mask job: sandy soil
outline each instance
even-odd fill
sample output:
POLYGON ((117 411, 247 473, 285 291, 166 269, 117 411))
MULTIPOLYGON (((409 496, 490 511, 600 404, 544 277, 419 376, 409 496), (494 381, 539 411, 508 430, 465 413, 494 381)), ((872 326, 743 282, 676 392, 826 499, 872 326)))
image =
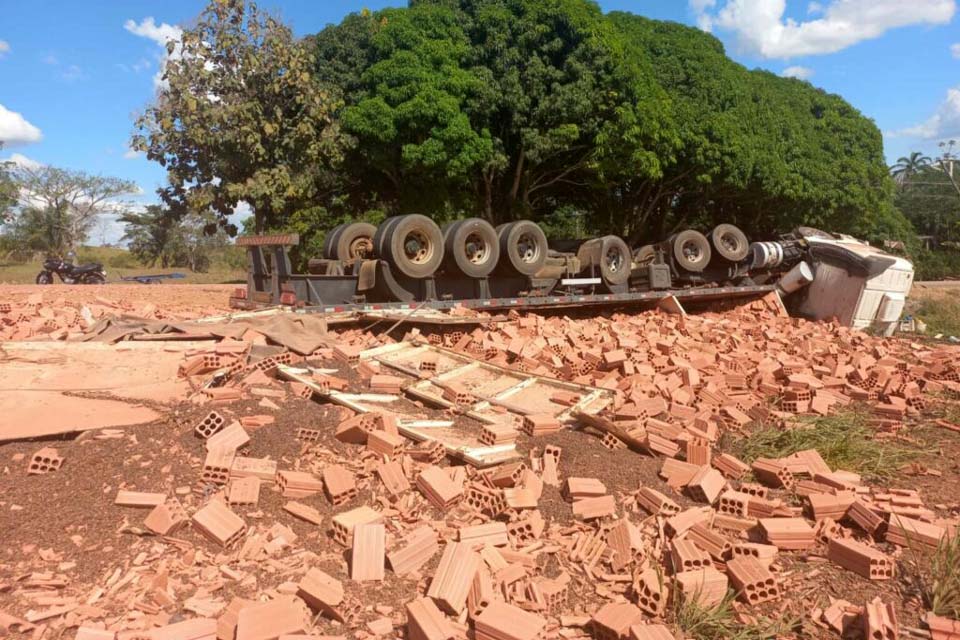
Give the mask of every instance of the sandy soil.
POLYGON ((229 311, 228 298, 237 285, 196 285, 174 284, 142 285, 135 284, 109 284, 96 286, 55 284, 46 286, 30 285, 0 284, 0 302, 8 302, 14 304, 23 304, 28 297, 37 293, 42 293, 45 302, 54 302, 60 299, 70 302, 83 303, 93 303, 99 298, 136 305, 151 303, 171 312, 229 311))

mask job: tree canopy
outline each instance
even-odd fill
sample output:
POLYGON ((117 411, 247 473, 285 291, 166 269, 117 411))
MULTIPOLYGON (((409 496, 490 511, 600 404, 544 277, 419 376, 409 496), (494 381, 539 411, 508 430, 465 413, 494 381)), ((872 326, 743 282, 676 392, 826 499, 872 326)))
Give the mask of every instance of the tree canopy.
POLYGON ((159 194, 174 216, 214 211, 223 225, 241 201, 253 206, 260 230, 323 198, 330 185, 329 168, 340 156, 344 140, 333 115, 338 102, 328 90, 313 80, 312 50, 295 40, 287 27, 242 0, 213 0, 192 28, 184 31, 180 43, 168 42, 168 58, 163 79, 166 84, 151 107, 137 120, 132 146, 167 168, 168 184, 159 194))
MULTIPOLYGON (((882 136, 874 124, 841 98, 804 82, 746 68, 729 59, 718 39, 697 29, 620 12, 604 14, 593 0, 410 0, 408 7, 358 12, 298 42, 283 25, 241 0, 213 0, 194 27, 184 32, 182 45, 171 45, 165 88, 140 120, 133 144, 167 167, 170 184, 160 193, 173 212, 215 210, 222 224, 241 200, 253 205, 256 230, 329 227, 337 221, 419 211, 440 221, 473 214, 499 223, 523 217, 545 222, 549 229, 621 234, 634 243, 662 237, 677 228, 733 222, 752 234, 771 235, 802 223, 874 238, 903 238, 911 233, 909 224, 893 205, 894 182, 883 160, 882 136)), ((311 243, 320 242, 318 233, 306 233, 311 243)))
POLYGON ((6 235, 13 240, 12 244, 18 249, 63 254, 76 249, 86 240, 102 214, 121 213, 126 205, 117 198, 135 193, 138 189, 135 183, 118 178, 59 168, 45 165, 35 166, 19 165, 12 170, 10 177, 17 202, 8 215, 8 221, 4 226, 6 235))
POLYGON ((909 234, 909 226, 892 206, 893 184, 883 160, 881 134, 874 124, 843 100, 801 81, 749 70, 728 59, 719 40, 697 29, 620 12, 605 15, 590 0, 413 0, 409 7, 354 14, 314 36, 317 82, 336 88, 344 101, 339 113, 344 130, 355 139, 342 169, 341 195, 357 210, 379 205, 390 213, 418 211, 440 218, 473 213, 500 222, 523 216, 541 220, 571 205, 583 213, 588 231, 621 233, 635 241, 662 235, 681 225, 735 222, 751 232, 770 233, 801 223, 868 235, 909 234))

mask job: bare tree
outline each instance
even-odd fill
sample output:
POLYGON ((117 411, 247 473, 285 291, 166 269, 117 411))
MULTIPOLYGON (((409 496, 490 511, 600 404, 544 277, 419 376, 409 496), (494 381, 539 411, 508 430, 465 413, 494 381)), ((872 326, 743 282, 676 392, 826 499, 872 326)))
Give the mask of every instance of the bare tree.
POLYGON ((41 209, 46 212, 51 235, 48 249, 61 252, 74 249, 88 238, 100 214, 115 213, 123 206, 118 200, 121 196, 138 192, 136 183, 118 178, 93 175, 80 171, 76 171, 47 166, 32 167, 18 166, 14 172, 14 178, 19 188, 21 206, 41 209))

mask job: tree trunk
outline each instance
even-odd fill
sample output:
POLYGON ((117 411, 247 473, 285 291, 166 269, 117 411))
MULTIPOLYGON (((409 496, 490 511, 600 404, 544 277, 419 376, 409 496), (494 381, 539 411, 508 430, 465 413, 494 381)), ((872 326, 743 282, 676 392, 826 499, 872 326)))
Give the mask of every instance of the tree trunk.
POLYGON ((518 196, 525 160, 525 152, 522 146, 520 152, 515 170, 513 183, 509 195, 511 212, 513 208, 518 196))

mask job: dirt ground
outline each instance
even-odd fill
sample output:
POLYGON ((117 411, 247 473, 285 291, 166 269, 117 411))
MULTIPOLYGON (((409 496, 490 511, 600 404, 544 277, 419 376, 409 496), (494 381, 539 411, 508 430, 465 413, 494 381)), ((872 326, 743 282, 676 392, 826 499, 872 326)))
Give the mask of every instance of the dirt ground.
POLYGON ((172 312, 198 312, 211 310, 230 311, 228 300, 230 293, 240 285, 220 284, 203 285, 185 284, 164 284, 144 285, 137 283, 124 284, 88 285, 72 285, 56 284, 44 286, 24 284, 0 284, 0 302, 9 302, 15 304, 23 304, 29 296, 42 293, 45 301, 53 302, 61 298, 72 303, 82 304, 95 303, 98 297, 117 302, 128 302, 136 306, 151 303, 172 312))

